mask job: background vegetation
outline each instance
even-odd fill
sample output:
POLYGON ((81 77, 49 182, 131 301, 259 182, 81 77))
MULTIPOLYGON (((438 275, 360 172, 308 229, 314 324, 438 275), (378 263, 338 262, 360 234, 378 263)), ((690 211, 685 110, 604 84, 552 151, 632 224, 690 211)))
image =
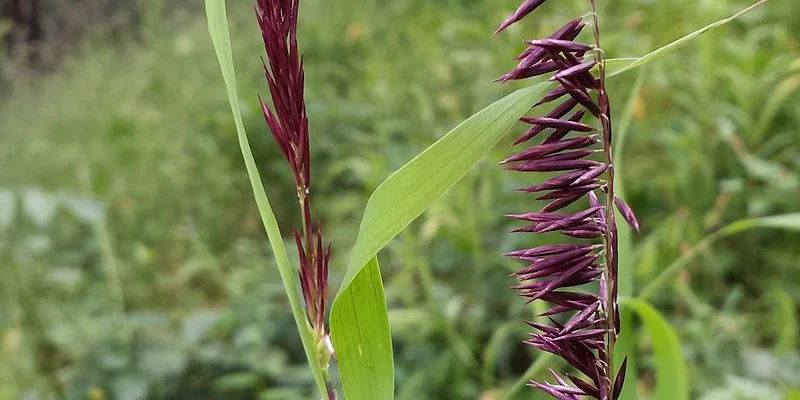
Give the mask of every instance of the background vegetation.
MULTIPOLYGON (((54 57, 45 72, 28 67, 18 52, 3 58, 0 135, 0 399, 312 399, 311 378, 258 217, 235 138, 235 131, 199 3, 164 6, 152 2, 130 3, 131 18, 77 34, 68 56, 54 57)), ((631 98, 634 111, 624 158, 626 193, 644 227, 635 239, 634 266, 636 286, 641 287, 689 249, 729 221, 798 211, 800 188, 800 36, 792 28, 800 14, 791 0, 773 0, 760 10, 647 67, 640 91, 632 91, 637 73, 613 80, 611 92, 618 111, 631 98)), ((341 279, 366 196, 383 178, 466 117, 511 90, 491 81, 509 69, 523 39, 547 34, 586 8, 582 1, 570 1, 496 39, 490 33, 518 1, 460 0, 304 0, 300 30, 306 62, 318 212, 334 245, 332 280, 341 279)), ((395 346, 398 399, 501 399, 538 355, 520 343, 527 331, 519 321, 533 314, 508 288, 512 265, 498 253, 530 243, 531 237, 506 235, 511 226, 502 213, 530 209, 529 199, 513 191, 516 177, 493 165, 508 152, 508 140, 381 254, 395 346)), ((800 382, 799 334, 800 253, 797 234, 763 230, 724 239, 702 254, 651 299, 678 330, 691 369, 692 399, 797 399, 800 382)), ((745 6, 745 0, 618 1, 604 9, 605 47, 612 57, 636 56, 745 6)), ((249 3, 229 2, 244 117, 272 201, 285 232, 295 218, 291 178, 262 121, 255 94, 266 92, 260 70, 260 39, 249 3)), ((638 397, 647 399, 654 385, 648 337, 636 339, 641 358, 638 397)), ((545 398, 531 390, 521 390, 514 399, 545 398)))

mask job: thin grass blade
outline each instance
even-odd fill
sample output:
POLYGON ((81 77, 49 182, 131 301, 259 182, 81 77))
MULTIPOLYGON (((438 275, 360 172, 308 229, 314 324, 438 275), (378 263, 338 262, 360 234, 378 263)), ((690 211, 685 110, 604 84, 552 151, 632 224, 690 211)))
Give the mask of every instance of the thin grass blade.
POLYGON ((393 398, 393 370, 391 353, 385 353, 385 349, 391 349, 391 339, 388 333, 387 307, 385 303, 359 297, 363 287, 369 287, 375 273, 364 272, 378 252, 428 207, 464 176, 505 134, 511 127, 531 106, 542 93, 554 85, 548 82, 518 90, 480 111, 458 126, 390 176, 376 189, 368 202, 346 274, 331 310, 331 329, 333 342, 339 362, 349 370, 343 377, 343 387, 348 398, 385 400, 393 398), (361 338, 368 341, 349 340, 346 334, 357 328, 361 338), (374 340, 383 340, 382 344, 371 343, 374 340), (355 360, 368 360, 364 365, 355 360), (355 322, 358 327, 348 326, 355 322))
POLYGON ((681 270, 686 267, 691 260, 717 241, 723 238, 758 228, 779 229, 793 231, 800 231, 800 213, 786 214, 759 218, 745 219, 734 222, 728 225, 711 235, 710 235, 687 251, 678 259, 666 268, 643 289, 637 297, 643 299, 648 299, 664 285, 667 281, 681 270))
POLYGON ((654 60, 664 56, 676 50, 697 38, 704 33, 727 24, 752 11, 768 2, 770 0, 761 0, 729 17, 719 20, 701 28, 682 37, 641 57, 635 58, 624 58, 610 59, 606 60, 607 70, 607 76, 611 77, 646 64, 654 60))
POLYGON ((295 270, 291 266, 275 216, 272 210, 252 153, 241 116, 230 37, 224 0, 206 0, 205 5, 209 31, 220 66, 226 87, 229 101, 234 119, 241 151, 258 209, 274 255, 282 282, 288 297, 293 317, 297 326, 308 361, 321 396, 327 400, 327 392, 322 371, 317 360, 311 330, 299 296, 295 270))

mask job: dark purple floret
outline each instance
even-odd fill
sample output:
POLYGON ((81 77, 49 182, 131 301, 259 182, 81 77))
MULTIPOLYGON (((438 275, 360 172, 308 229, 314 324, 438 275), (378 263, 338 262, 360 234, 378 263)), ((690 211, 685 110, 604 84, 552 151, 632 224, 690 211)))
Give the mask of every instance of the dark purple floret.
MULTIPOLYGON (((594 22, 595 43, 585 44, 576 40, 585 24, 579 18, 568 23, 547 38, 527 41, 528 47, 517 58, 518 66, 497 80, 503 82, 548 74, 559 85, 533 106, 559 101, 545 116, 522 116, 521 121, 531 126, 515 141, 514 145, 525 143, 530 146, 499 163, 511 171, 557 173, 543 182, 519 190, 525 193, 536 193, 535 200, 549 200, 539 211, 507 216, 527 224, 512 231, 538 234, 556 232, 583 244, 570 243, 542 246, 510 252, 504 255, 526 262, 526 266, 511 275, 519 282, 514 287, 529 302, 540 300, 552 305, 541 317, 548 317, 549 323, 527 322, 535 331, 525 343, 538 349, 558 355, 579 372, 581 376, 551 371, 555 382, 530 382, 534 386, 558 399, 594 398, 600 400, 616 400, 621 393, 627 363, 623 362, 619 371, 612 371, 614 346, 619 330, 617 295, 617 232, 614 207, 637 232, 640 227, 631 208, 614 194, 610 108, 606 91, 603 57, 599 47, 599 33, 594 22), (527 144, 546 132, 548 136, 532 145, 527 144), (587 114, 596 117, 591 121, 582 121, 587 114), (596 294, 585 292, 587 288, 596 287, 596 294)), ((501 24, 497 32, 520 20, 543 4, 545 0, 529 0, 522 3, 515 13, 501 24)))
POLYGON ((262 63, 271 96, 274 111, 270 109, 266 103, 261 101, 262 108, 266 121, 282 152, 291 166, 296 180, 304 185, 310 185, 308 129, 308 122, 304 100, 304 75, 302 58, 298 52, 296 35, 299 0, 258 0, 256 9, 258 21, 267 54, 268 63, 262 63))
POLYGON ((298 50, 296 34, 299 4, 299 0, 257 0, 256 9, 257 20, 261 31, 268 62, 262 62, 271 98, 271 106, 261 99, 261 106, 267 124, 277 144, 292 170, 301 207, 302 233, 295 230, 294 234, 300 262, 300 283, 310 323, 321 340, 327 335, 324 319, 326 304, 328 269, 331 254, 329 246, 323 246, 321 226, 313 227, 309 196, 311 183, 308 117, 304 100, 304 78, 303 59, 298 50))
POLYGON ((513 15, 503 22, 498 28, 495 32, 495 34, 500 32, 509 26, 525 17, 525 16, 533 11, 542 4, 546 2, 546 0, 525 0, 520 6, 513 15))

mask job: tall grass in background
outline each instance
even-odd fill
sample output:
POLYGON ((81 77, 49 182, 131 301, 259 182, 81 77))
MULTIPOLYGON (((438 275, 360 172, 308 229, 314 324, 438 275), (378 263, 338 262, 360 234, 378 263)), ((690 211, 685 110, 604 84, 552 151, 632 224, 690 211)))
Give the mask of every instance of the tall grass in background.
MULTIPOLYGON (((2 366, 3 396, 61 391, 70 396, 186 398, 310 398, 310 378, 287 312, 283 290, 275 281, 237 149, 231 145, 234 131, 203 24, 187 21, 176 33, 124 52, 92 51, 59 74, 30 87, 23 86, 0 109, 3 132, 2 158, 12 167, 3 170, 4 259, 19 265, 17 279, 3 267, 3 355, 20 362, 2 366), (70 197, 101 205, 103 225, 92 215, 59 199, 70 197), (122 282, 122 313, 112 273, 114 264, 122 282)), ((741 392, 750 398, 783 398, 795 386, 797 283, 795 237, 770 230, 731 236, 737 229, 718 229, 734 220, 795 211, 797 138, 795 38, 787 29, 793 8, 775 0, 767 6, 699 39, 695 44, 647 66, 637 90, 631 90, 636 74, 612 81, 630 125, 623 157, 625 190, 646 229, 632 249, 632 281, 641 289, 675 259, 685 266, 646 296, 675 327, 690 368, 692 397, 727 398, 741 392), (759 265, 758 274, 744 265, 759 265)), ((322 218, 330 223, 336 254, 347 254, 365 198, 381 179, 471 113, 503 95, 490 83, 517 45, 496 43, 484 29, 505 14, 487 2, 340 3, 326 8, 308 0, 302 26, 308 62, 318 66, 308 79, 312 130, 323 131, 315 163, 329 165, 319 176, 322 218)), ((486 165, 469 174, 386 249, 382 264, 394 342, 398 398, 503 398, 535 357, 513 344, 525 328, 504 322, 521 318, 518 302, 504 292, 511 266, 492 254, 519 245, 481 232, 507 229, 493 215, 513 210, 520 203, 504 193, 515 184, 486 165)), ((747 6, 720 1, 677 3, 622 2, 609 6, 610 25, 627 27, 607 34, 611 54, 636 55, 747 6)), ((234 46, 240 81, 243 121, 250 132, 255 159, 270 187, 291 187, 262 126, 255 99, 260 76, 244 62, 259 50, 250 10, 232 11, 234 46)), ((640 354, 638 388, 643 395, 653 391, 651 337, 637 333, 632 339, 640 354)), ((277 191, 276 215, 292 216, 293 193, 277 191)), ((345 268, 336 260, 331 274, 338 283, 345 268)))

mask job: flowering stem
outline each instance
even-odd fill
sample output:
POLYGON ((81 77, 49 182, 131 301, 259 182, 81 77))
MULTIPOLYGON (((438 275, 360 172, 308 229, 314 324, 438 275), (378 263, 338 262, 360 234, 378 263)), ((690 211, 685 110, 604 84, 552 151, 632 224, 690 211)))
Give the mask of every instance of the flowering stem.
MULTIPOLYGON (((307 260, 315 260, 316 253, 313 238, 313 231, 311 219, 311 215, 309 197, 309 189, 303 182, 297 182, 297 191, 301 216, 302 236, 305 240, 305 244, 302 249, 297 249, 303 251, 307 260)), ((309 319, 315 331, 319 329, 321 325, 315 308, 315 304, 307 304, 309 315, 309 319)), ((320 294, 315 293, 315 286, 311 285, 309 288, 312 300, 320 294)), ((316 276, 310 276, 311 281, 316 281, 316 276)))
POLYGON ((606 376, 612 377, 614 365, 613 358, 617 335, 616 327, 619 322, 615 320, 617 316, 616 307, 618 250, 615 236, 616 230, 614 203, 615 194, 614 187, 614 168, 612 150, 612 135, 611 118, 608 97, 605 87, 605 60, 600 41, 600 33, 596 0, 590 0, 592 8, 594 37, 597 50, 595 54, 599 72, 598 102, 602 112, 600 118, 602 127, 604 152, 608 166, 606 190, 607 195, 605 213, 607 227, 604 233, 604 240, 607 251, 605 257, 605 265, 603 271, 605 276, 606 290, 608 297, 605 307, 606 325, 609 330, 607 336, 605 352, 605 367, 607 371, 606 376))
POLYGON ((335 391, 328 375, 328 364, 333 355, 324 321, 326 306, 328 268, 330 257, 330 244, 326 250, 323 246, 322 230, 320 224, 314 230, 309 196, 311 181, 310 142, 307 111, 304 100, 305 80, 302 54, 298 51, 297 30, 299 0, 256 0, 256 14, 267 56, 266 62, 262 58, 263 69, 272 100, 270 104, 259 98, 266 123, 284 157, 291 168, 295 182, 302 222, 301 233, 295 228, 294 236, 298 252, 300 285, 305 303, 307 321, 313 334, 315 362, 324 374, 324 386, 321 390, 327 398, 335 391))
MULTIPOLYGON (((524 172, 561 172, 542 183, 519 190, 528 193, 544 193, 535 200, 550 200, 539 212, 507 215, 529 224, 511 232, 547 233, 556 231, 573 238, 602 241, 602 244, 570 243, 542 246, 505 253, 529 264, 514 274, 520 283, 516 287, 529 302, 542 300, 553 305, 543 315, 565 315, 565 320, 550 319, 551 323, 527 322, 535 330, 525 343, 547 352, 559 355, 585 376, 588 381, 570 374, 550 371, 556 383, 534 381, 529 384, 559 399, 575 399, 584 395, 600 400, 618 399, 624 381, 626 362, 622 363, 615 378, 613 352, 620 329, 617 304, 618 250, 615 207, 633 228, 638 230, 638 222, 629 206, 615 196, 611 114, 605 83, 605 60, 601 47, 596 0, 591 0, 594 41, 591 45, 575 41, 585 24, 581 17, 569 22, 547 38, 528 41, 528 48, 516 58, 520 62, 515 69, 497 80, 503 82, 553 73, 551 79, 561 84, 533 107, 561 99, 558 105, 542 117, 522 117, 521 121, 531 126, 513 145, 520 145, 547 131, 548 137, 500 163, 510 170, 524 172), (588 208, 568 214, 557 212, 583 199, 588 199, 588 208), (599 280, 599 293, 588 293, 570 289, 599 280), (588 114, 598 118, 601 129, 580 121, 588 114), (590 147, 601 142, 604 161, 591 159, 598 151, 590 147), (605 193, 606 201, 599 201, 597 192, 605 193), (594 60, 584 60, 585 54, 593 54, 594 60), (600 74, 593 74, 596 66, 600 74)), ((513 15, 499 26, 498 33, 544 4, 547 0, 524 0, 513 15)))

